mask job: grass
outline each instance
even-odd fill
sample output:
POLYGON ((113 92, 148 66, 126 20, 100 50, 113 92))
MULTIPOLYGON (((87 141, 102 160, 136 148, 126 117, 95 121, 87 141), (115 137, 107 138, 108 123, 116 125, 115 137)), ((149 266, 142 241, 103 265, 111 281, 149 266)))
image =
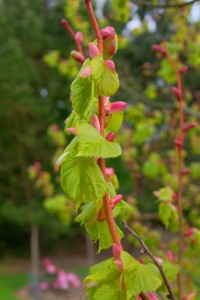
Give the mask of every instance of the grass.
POLYGON ((0 300, 20 300, 19 298, 15 296, 16 291, 22 287, 27 284, 27 276, 24 274, 12 274, 7 275, 1 275, 0 278, 0 300))

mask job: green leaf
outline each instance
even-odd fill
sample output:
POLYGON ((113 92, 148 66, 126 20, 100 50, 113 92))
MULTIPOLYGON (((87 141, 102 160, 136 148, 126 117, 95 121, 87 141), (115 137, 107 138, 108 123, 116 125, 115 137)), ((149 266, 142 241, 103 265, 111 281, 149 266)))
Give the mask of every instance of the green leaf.
POLYGON ((99 210, 97 204, 95 202, 91 202, 89 203, 88 203, 82 206, 82 212, 76 217, 75 221, 82 223, 86 223, 90 221, 98 212, 99 210))
POLYGON ((114 11, 116 18, 118 21, 127 22, 130 16, 130 10, 128 6, 128 0, 112 0, 112 7, 114 11))
POLYGON ((177 231, 179 227, 178 222, 178 214, 177 209, 173 204, 169 203, 167 203, 161 202, 159 205, 158 213, 161 220, 162 221, 166 228, 170 228, 173 231, 177 231))
POLYGON ((164 262, 163 265, 163 269, 166 276, 169 281, 173 281, 177 279, 178 271, 179 273, 179 268, 178 264, 172 264, 168 262, 164 262))
POLYGON ((119 144, 117 143, 108 141, 100 135, 100 133, 92 126, 86 123, 85 123, 83 124, 82 124, 77 127, 78 139, 79 143, 77 156, 84 157, 112 158, 121 155, 121 148, 119 144))
POLYGON ((90 116, 91 110, 94 99, 94 84, 90 77, 88 78, 84 78, 80 77, 80 74, 84 68, 88 66, 90 61, 88 58, 84 63, 79 73, 73 82, 71 86, 71 88, 72 98, 71 96, 72 105, 76 113, 80 115, 81 117, 85 117, 87 120, 90 116))
POLYGON ((124 111, 120 111, 120 112, 113 113, 110 115, 109 116, 109 122, 107 128, 106 126, 106 130, 109 130, 115 133, 117 133, 119 130, 122 124, 124 116, 124 111), (111 115, 111 119, 110 117, 111 115))
POLYGON ((77 201, 77 207, 83 202, 84 203, 92 201, 96 201, 104 196, 107 191, 107 187, 103 175, 98 166, 94 160, 89 158, 75 157, 73 153, 69 153, 66 158, 62 161, 61 168, 61 183, 64 190, 68 197, 77 201))
MULTIPOLYGON (((86 228, 89 234, 90 234, 90 238, 94 241, 98 240, 99 242, 99 247, 98 252, 99 252, 103 249, 107 249, 113 245, 113 241, 111 236, 108 224, 106 220, 102 222, 95 222, 91 227, 90 224, 86 224, 86 228)), ((117 231, 120 238, 120 240, 123 236, 123 233, 116 224, 117 231)))
POLYGON ((94 300, 119 300, 119 294, 120 292, 118 288, 113 284, 103 284, 98 288, 94 294, 93 299, 94 300))
POLYGON ((114 260, 114 258, 110 258, 93 266, 89 269, 89 274, 84 280, 84 284, 93 281, 91 282, 104 283, 108 283, 113 282, 116 278, 120 276, 121 273, 119 271, 114 260))
POLYGON ((142 292, 148 292, 146 291, 153 292, 155 291, 161 286, 162 282, 159 272, 156 267, 152 264, 147 264, 145 265, 141 264, 131 256, 131 255, 124 251, 122 251, 121 255, 121 259, 123 263, 124 274, 125 284, 127 291, 127 295, 128 299, 141 293, 142 292))
POLYGON ((102 57, 102 56, 99 55, 92 59, 90 64, 92 71, 92 77, 94 81, 96 94, 104 96, 110 96, 114 95, 117 91, 119 87, 119 79, 116 71, 109 70, 102 57))
POLYGON ((67 128, 72 127, 76 127, 77 122, 80 121, 80 116, 73 111, 72 112, 68 117, 65 124, 65 133, 69 135, 70 134, 67 130, 67 128))
POLYGON ((161 189, 158 192, 158 199, 161 201, 172 201, 174 192, 173 191, 170 187, 165 187, 161 189))

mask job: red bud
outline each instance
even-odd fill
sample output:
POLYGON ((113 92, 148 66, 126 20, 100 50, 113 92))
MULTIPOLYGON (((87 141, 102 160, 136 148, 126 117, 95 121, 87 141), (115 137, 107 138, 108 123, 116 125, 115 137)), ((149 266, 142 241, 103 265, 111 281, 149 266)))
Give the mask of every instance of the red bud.
POLYGON ((179 137, 176 137, 174 142, 177 148, 182 149, 183 144, 182 143, 179 137))
POLYGON ((115 70, 115 65, 113 61, 111 60, 105 60, 105 64, 107 65, 108 69, 114 72, 115 70))
POLYGON ((85 59, 84 55, 78 51, 74 50, 71 51, 71 56, 77 61, 81 63, 83 63, 85 59))
POLYGON ((180 101, 182 100, 182 94, 179 88, 175 87, 172 87, 172 91, 174 95, 175 95, 179 102, 180 101))
POLYGON ((174 260, 174 255, 171 250, 168 250, 167 253, 168 258, 171 263, 173 264, 175 259, 174 260))
POLYGON ((75 34, 75 36, 77 41, 82 45, 83 43, 83 33, 79 31, 75 34))
POLYGON ((89 45, 88 49, 90 58, 92 59, 98 55, 100 54, 100 52, 98 48, 95 44, 91 43, 89 43, 89 45))
POLYGON ((187 175, 190 173, 190 169, 186 168, 188 169, 184 169, 181 173, 182 176, 187 175))
POLYGON ((115 173, 114 169, 112 168, 105 168, 106 174, 108 176, 113 176, 115 173))
POLYGON ((66 19, 62 19, 61 22, 61 24, 65 27, 69 25, 68 21, 66 19))
POLYGON ((111 132, 107 134, 106 139, 107 140, 111 142, 113 142, 115 137, 114 133, 112 132, 111 132))
POLYGON ((76 128, 74 127, 71 127, 67 128, 67 131, 72 134, 75 135, 77 134, 76 128))
POLYGON ((186 231, 184 233, 185 236, 190 236, 194 234, 195 230, 195 228, 191 227, 193 228, 190 228, 186 231))
POLYGON ((152 49, 157 52, 161 53, 163 56, 167 56, 167 52, 162 46, 158 45, 154 44, 156 45, 152 45, 152 49))
POLYGON ((92 70, 90 66, 88 66, 84 69, 83 70, 80 74, 80 77, 85 78, 86 78, 92 75, 92 70))
POLYGON ((109 109, 111 113, 116 112, 117 112, 121 111, 125 109, 127 105, 127 103, 122 101, 117 101, 119 102, 114 102, 112 103, 108 106, 105 108, 109 109))
POLYGON ((197 123, 195 122, 192 122, 188 123, 188 124, 184 126, 184 130, 185 132, 196 127, 197 125, 197 123))
POLYGON ((182 66, 179 70, 180 73, 184 73, 187 72, 188 68, 188 66, 182 66))

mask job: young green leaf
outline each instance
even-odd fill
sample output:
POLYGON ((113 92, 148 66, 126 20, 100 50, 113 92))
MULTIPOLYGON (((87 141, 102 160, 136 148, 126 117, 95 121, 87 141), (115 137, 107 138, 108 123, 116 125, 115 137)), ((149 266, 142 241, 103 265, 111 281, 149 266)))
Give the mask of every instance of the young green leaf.
POLYGON ((92 71, 92 77, 94 81, 96 94, 104 96, 110 96, 114 95, 117 91, 119 87, 119 80, 118 75, 115 70, 110 70, 104 61, 102 56, 99 55, 92 59, 90 64, 92 71))
POLYGON ((170 228, 173 231, 177 231, 179 227, 178 222, 178 213, 177 209, 173 204, 169 203, 167 203, 161 202, 159 205, 158 213, 161 220, 165 226, 166 228, 170 228))
POLYGON ((124 116, 124 111, 118 111, 120 112, 112 113, 112 114, 108 116, 109 120, 109 122, 106 128, 106 130, 109 130, 115 133, 117 133, 119 130, 122 124, 124 116))
POLYGON ((90 77, 88 78, 84 78, 80 77, 80 73, 82 72, 84 68, 88 66, 90 61, 88 58, 84 63, 79 73, 76 78, 73 82, 71 86, 71 95, 72 93, 71 99, 73 107, 76 113, 83 117, 87 119, 90 117, 91 110, 94 99, 94 84, 90 77))
POLYGON ((154 292, 155 291, 161 286, 162 282, 159 272, 156 267, 152 264, 148 263, 150 264, 145 265, 141 264, 129 254, 127 252, 123 251, 122 251, 120 256, 123 263, 124 275, 125 284, 127 291, 127 296, 129 300, 131 297, 146 291, 154 292))
POLYGON ((96 201, 104 196, 107 191, 107 187, 103 175, 95 161, 91 158, 75 157, 74 153, 69 153, 63 161, 61 165, 61 183, 64 190, 68 197, 77 201, 78 207, 82 203, 84 203, 92 201, 96 201))
POLYGON ((100 135, 100 133, 92 126, 86 123, 83 123, 77 127, 78 139, 79 143, 77 156, 82 157, 90 157, 105 158, 109 158, 116 157, 120 155, 121 155, 121 148, 119 144, 117 143, 108 141, 100 135))

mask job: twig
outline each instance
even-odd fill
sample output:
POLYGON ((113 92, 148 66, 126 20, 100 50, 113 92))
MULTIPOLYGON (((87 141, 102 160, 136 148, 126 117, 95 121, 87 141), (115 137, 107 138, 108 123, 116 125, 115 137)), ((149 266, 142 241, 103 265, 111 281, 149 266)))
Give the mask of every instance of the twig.
POLYGON ((128 232, 135 237, 142 246, 146 253, 147 253, 154 263, 158 268, 160 272, 164 282, 169 292, 169 295, 167 295, 168 299, 175 300, 175 298, 173 294, 172 290, 161 265, 160 264, 153 255, 152 253, 146 245, 142 238, 137 235, 127 224, 125 220, 122 221, 122 222, 124 226, 124 229, 128 232))
POLYGON ((197 0, 193 0, 188 2, 178 3, 172 2, 174 3, 164 4, 152 4, 146 1, 136 0, 132 0, 133 3, 140 6, 152 8, 179 8, 184 7, 190 5, 191 5, 196 2, 197 2, 197 0))

